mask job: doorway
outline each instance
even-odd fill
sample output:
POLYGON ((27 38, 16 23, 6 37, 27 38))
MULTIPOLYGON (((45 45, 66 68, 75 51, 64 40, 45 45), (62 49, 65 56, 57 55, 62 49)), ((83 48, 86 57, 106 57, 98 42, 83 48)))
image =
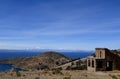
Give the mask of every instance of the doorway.
POLYGON ((113 69, 113 61, 107 61, 106 71, 107 70, 108 71, 112 71, 113 69))

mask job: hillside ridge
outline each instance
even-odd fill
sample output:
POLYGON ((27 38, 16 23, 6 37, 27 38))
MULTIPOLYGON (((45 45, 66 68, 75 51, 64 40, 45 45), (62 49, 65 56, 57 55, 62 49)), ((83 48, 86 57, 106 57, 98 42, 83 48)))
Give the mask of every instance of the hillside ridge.
POLYGON ((57 52, 51 51, 47 51, 49 52, 44 52, 35 56, 29 57, 21 57, 8 59, 4 60, 0 60, 0 63, 5 64, 12 64, 17 67, 24 69, 38 69, 36 70, 41 69, 49 69, 57 66, 64 63, 71 61, 71 58, 64 56, 64 55, 57 52))

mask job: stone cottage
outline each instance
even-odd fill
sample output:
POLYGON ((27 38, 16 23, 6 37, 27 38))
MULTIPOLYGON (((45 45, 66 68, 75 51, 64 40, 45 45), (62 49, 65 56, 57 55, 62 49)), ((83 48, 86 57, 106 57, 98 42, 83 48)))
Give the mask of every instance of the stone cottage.
POLYGON ((120 70, 120 51, 116 50, 110 50, 106 48, 96 48, 96 51, 95 56, 91 56, 87 58, 87 70, 92 71, 107 71, 120 70))

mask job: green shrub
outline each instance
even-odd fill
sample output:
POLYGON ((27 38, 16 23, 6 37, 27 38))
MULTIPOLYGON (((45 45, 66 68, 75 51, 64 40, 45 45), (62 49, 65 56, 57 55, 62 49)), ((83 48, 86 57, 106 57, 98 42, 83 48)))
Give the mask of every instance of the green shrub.
POLYGON ((35 79, 41 79, 39 77, 35 77, 35 79))
POLYGON ((51 69, 53 74, 62 74, 61 70, 63 69, 59 68, 54 68, 52 69, 51 69))
POLYGON ((71 70, 71 66, 67 66, 66 70, 71 70))
POLYGON ((118 79, 117 76, 113 75, 111 75, 112 79, 118 79))
POLYGON ((27 75, 24 74, 23 76, 25 77, 27 75))
POLYGON ((21 75, 21 74, 18 70, 16 73, 17 77, 20 77, 21 75))
POLYGON ((120 77, 120 74, 116 75, 120 77))
POLYGON ((13 76, 13 73, 10 73, 11 76, 13 76))
POLYGON ((62 79, 71 79, 71 77, 65 77, 62 79))

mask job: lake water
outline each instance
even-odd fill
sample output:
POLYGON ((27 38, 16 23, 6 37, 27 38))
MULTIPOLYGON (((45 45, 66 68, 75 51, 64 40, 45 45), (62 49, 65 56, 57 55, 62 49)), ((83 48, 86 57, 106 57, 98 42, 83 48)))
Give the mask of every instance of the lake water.
MULTIPOLYGON (((37 55, 43 52, 0 52, 0 60, 11 58, 20 57, 28 57, 37 55)), ((79 58, 83 58, 92 54, 94 52, 59 52, 62 54, 68 57, 70 57, 74 59, 79 58)), ((19 68, 15 68, 13 65, 9 64, 0 64, 0 73, 2 71, 6 71, 12 68, 15 70, 21 70, 19 68)))
MULTIPOLYGON (((3 59, 13 58, 18 57, 28 57, 37 55, 43 53, 41 52, 29 52, 25 51, 27 52, 0 52, 0 60, 3 59)), ((75 58, 83 58, 92 54, 94 52, 59 52, 62 54, 68 57, 70 57, 74 59, 75 58)))
POLYGON ((16 71, 18 71, 22 70, 22 69, 14 67, 12 64, 0 64, 0 72, 4 72, 8 70, 12 69, 16 71))

